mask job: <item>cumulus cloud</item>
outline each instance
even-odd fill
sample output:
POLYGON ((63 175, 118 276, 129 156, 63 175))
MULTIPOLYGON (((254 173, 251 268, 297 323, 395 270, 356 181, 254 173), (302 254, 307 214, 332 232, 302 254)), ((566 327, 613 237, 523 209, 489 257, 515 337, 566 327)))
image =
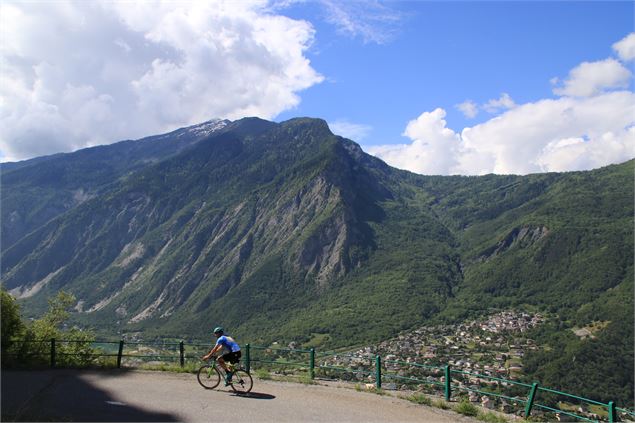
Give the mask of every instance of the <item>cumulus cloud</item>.
POLYGON ((409 123, 404 134, 413 141, 408 144, 372 147, 368 151, 393 166, 424 174, 453 174, 480 175, 489 173, 506 174, 525 174, 538 172, 583 170, 625 161, 635 157, 635 96, 632 92, 622 91, 585 98, 566 97, 546 100, 521 105, 481 124, 466 128, 460 134, 447 127, 443 108, 424 113, 409 123))
POLYGON ((478 110, 479 108, 477 104, 471 100, 467 100, 455 106, 457 109, 463 113, 465 117, 469 118, 473 118, 477 116, 478 114, 478 110))
POLYGON ((626 61, 630 61, 635 59, 635 33, 632 33, 627 36, 613 45, 613 49, 617 52, 621 60, 626 61))
POLYGON ((515 103, 508 93, 502 93, 500 99, 490 99, 487 103, 483 105, 483 108, 490 113, 496 113, 502 110, 511 109, 517 105, 515 103))
POLYGON ((555 94, 560 95, 582 97, 595 95, 608 89, 617 88, 623 88, 627 87, 632 75, 630 71, 616 60, 610 58, 602 61, 592 62, 585 62, 570 71, 569 76, 564 82, 564 86, 553 90, 555 94))
POLYGON ((403 135, 408 137, 412 140, 411 144, 377 146, 368 148, 369 153, 378 156, 391 165, 400 168, 423 174, 444 174, 458 165, 457 159, 460 146, 460 136, 448 128, 445 120, 446 112, 440 107, 431 112, 424 112, 416 119, 409 122, 403 135))
POLYGON ((467 100, 455 106, 460 111, 468 118, 473 118, 477 116, 480 110, 484 110, 491 114, 496 113, 516 107, 516 104, 508 93, 502 93, 499 99, 491 99, 486 103, 479 105, 471 100, 467 100))
POLYGON ((314 29, 308 22, 289 18, 270 12, 265 1, 247 1, 139 3, 99 2, 0 3, 0 54, 3 71, 0 75, 0 155, 7 159, 20 159, 152 134, 214 118, 233 119, 249 115, 270 119, 300 103, 298 92, 322 81, 323 77, 314 70, 305 55, 314 38, 314 29))
POLYGON ((353 123, 346 120, 337 120, 333 122, 329 122, 329 127, 333 133, 356 141, 361 141, 366 138, 373 128, 369 125, 353 123))
MULTIPOLYGON (((492 111, 505 109, 500 115, 472 127, 465 128, 459 133, 447 127, 444 109, 426 112, 408 123, 404 135, 412 140, 409 144, 373 147, 368 151, 394 166, 424 174, 454 174, 477 175, 490 173, 505 174, 524 174, 540 172, 585 170, 625 161, 635 157, 635 93, 615 88, 627 87, 633 75, 620 62, 611 58, 603 61, 581 64, 570 72, 562 87, 554 90, 560 97, 517 105, 507 94, 480 107, 491 106, 492 111)), ((631 35, 617 44, 616 49, 624 60, 629 57, 627 46, 631 39, 631 35)), ((473 113, 475 105, 468 102, 464 110, 473 113)))
POLYGON ((588 169, 633 158, 635 142, 631 128, 635 123, 635 96, 632 92, 621 91, 585 98, 564 97, 524 104, 482 124, 461 131, 460 165, 453 170, 458 173, 469 174, 499 173, 504 174, 523 174, 548 171, 563 171, 588 169), (585 148, 572 149, 570 140, 583 140, 585 148))

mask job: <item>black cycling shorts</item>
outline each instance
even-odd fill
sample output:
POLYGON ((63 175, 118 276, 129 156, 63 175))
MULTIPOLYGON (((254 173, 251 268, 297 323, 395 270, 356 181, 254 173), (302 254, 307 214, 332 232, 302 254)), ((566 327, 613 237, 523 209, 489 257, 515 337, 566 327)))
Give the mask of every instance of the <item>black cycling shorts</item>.
POLYGON ((234 364, 239 362, 239 361, 241 357, 241 351, 239 350, 240 351, 232 352, 228 353, 221 356, 224 361, 229 362, 234 364))

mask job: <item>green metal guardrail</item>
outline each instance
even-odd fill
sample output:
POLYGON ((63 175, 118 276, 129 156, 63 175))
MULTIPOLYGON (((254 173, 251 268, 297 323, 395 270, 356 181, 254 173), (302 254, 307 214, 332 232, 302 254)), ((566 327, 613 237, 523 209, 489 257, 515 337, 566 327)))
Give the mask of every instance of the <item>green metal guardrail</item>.
MULTIPOLYGON (((614 402, 605 403, 548 388, 541 386, 537 383, 530 384, 462 370, 454 369, 449 365, 437 366, 409 362, 385 360, 379 355, 368 357, 366 367, 355 369, 325 364, 328 357, 355 357, 361 364, 366 360, 347 352, 323 352, 318 354, 314 349, 298 349, 256 346, 248 344, 243 347, 245 368, 250 371, 253 364, 288 367, 308 372, 309 378, 314 379, 317 371, 336 373, 346 373, 374 379, 376 389, 381 389, 383 380, 396 380, 408 385, 427 385, 442 389, 446 400, 450 401, 454 391, 474 392, 489 397, 504 399, 516 404, 524 404, 524 418, 529 418, 533 409, 537 408, 553 413, 558 413, 584 421, 595 422, 602 421, 566 410, 539 403, 541 394, 556 396, 591 404, 606 409, 607 419, 610 423, 618 422, 618 413, 631 420, 635 420, 635 411, 617 407, 614 402), (498 382, 526 391, 526 397, 511 396, 496 392, 466 386, 462 383, 465 378, 498 382), (409 368, 410 375, 388 372, 387 366, 409 368), (427 378, 422 379, 414 375, 418 372, 427 378)), ((211 343, 159 342, 127 341, 72 341, 51 339, 23 341, 28 343, 50 344, 49 357, 50 367, 58 367, 58 358, 80 355, 85 358, 116 357, 116 366, 120 369, 124 358, 130 359, 178 362, 182 368, 188 360, 198 361, 212 347, 211 343), (83 343, 91 346, 91 352, 75 353, 65 353, 61 345, 83 343), (137 346, 137 350, 147 347, 150 353, 132 352, 125 352, 125 346, 137 346), (187 354, 186 347, 194 350, 197 354, 187 354)))

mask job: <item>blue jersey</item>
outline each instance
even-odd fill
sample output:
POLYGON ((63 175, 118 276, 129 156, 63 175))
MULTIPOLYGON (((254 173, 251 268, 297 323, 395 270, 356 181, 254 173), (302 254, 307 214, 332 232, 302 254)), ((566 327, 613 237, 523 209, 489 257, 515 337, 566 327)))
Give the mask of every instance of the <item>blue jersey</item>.
POLYGON ((240 347, 239 346, 232 337, 224 335, 220 337, 216 340, 216 345, 221 345, 227 350, 230 352, 235 352, 240 351, 240 347))

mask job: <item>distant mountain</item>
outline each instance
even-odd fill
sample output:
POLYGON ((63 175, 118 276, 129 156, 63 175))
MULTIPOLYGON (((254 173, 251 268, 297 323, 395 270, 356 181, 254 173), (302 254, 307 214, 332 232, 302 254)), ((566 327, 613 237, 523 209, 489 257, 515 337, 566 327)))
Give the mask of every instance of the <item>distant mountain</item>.
POLYGON ((230 327, 235 335, 256 342, 283 340, 327 347, 373 342, 426 322, 455 320, 512 307, 530 308, 557 315, 565 328, 597 321, 607 322, 606 333, 619 329, 631 343, 619 352, 633 356, 633 161, 592 171, 518 176, 447 177, 418 175, 392 168, 363 152, 355 142, 333 135, 323 120, 302 118, 276 123, 250 118, 237 121, 213 121, 167 134, 13 164, 2 164, 2 284, 22 300, 24 310, 35 315, 45 308, 47 297, 63 288, 78 297, 76 320, 104 331, 142 331, 151 336, 205 336, 216 323, 230 327))
POLYGON ((14 163, 0 163, 0 173, 2 180, 2 201, 7 207, 2 208, 2 222, 1 247, 3 251, 27 234, 53 218, 77 205, 106 191, 108 186, 124 175, 174 155, 211 134, 221 131, 231 122, 224 120, 215 120, 180 129, 164 135, 154 136, 135 141, 125 141, 110 145, 84 149, 70 154, 57 154, 14 163))

